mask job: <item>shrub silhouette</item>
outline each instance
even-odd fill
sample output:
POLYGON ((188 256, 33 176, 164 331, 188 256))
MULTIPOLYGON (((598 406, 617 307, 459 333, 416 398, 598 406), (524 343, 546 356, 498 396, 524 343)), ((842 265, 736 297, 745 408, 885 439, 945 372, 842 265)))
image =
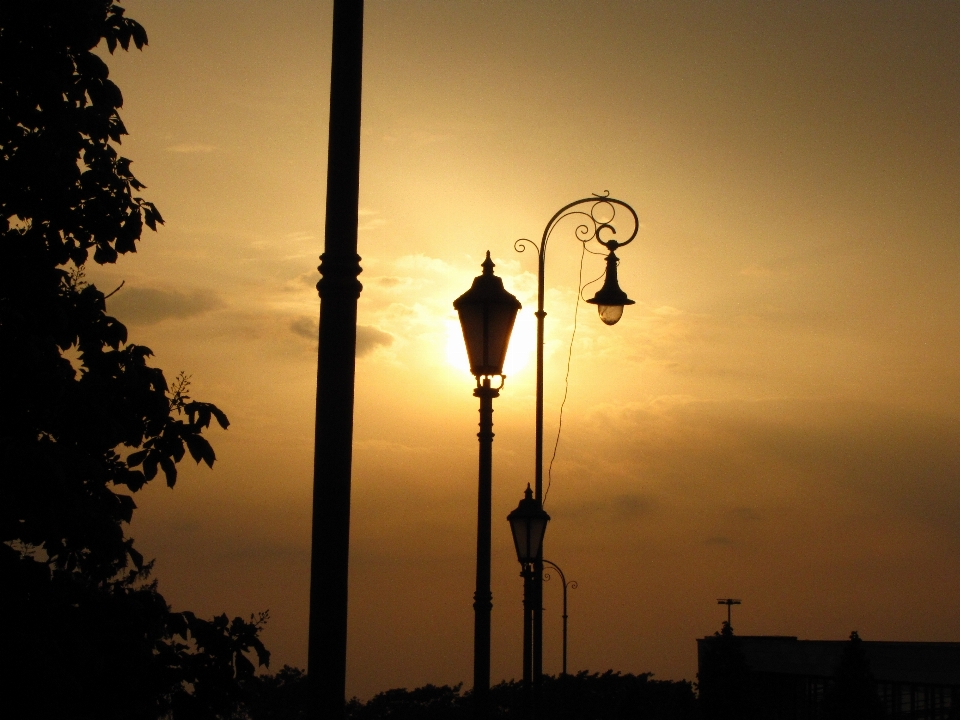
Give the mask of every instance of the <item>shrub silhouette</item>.
MULTIPOLYGON (((561 676, 544 676, 541 697, 541 715, 545 718, 576 718, 580 720, 621 720, 641 718, 652 720, 692 720, 699 715, 691 683, 653 680, 651 674, 632 675, 610 671, 592 674, 584 671, 575 675, 561 676)), ((347 720, 473 720, 475 711, 470 691, 464 692, 461 685, 428 685, 412 690, 403 688, 384 691, 364 703, 355 698, 347 704, 347 720)), ((275 676, 264 675, 250 681, 249 703, 245 705, 245 716, 253 720, 297 720, 308 717, 305 675, 298 669, 285 668, 275 676)), ((524 691, 521 682, 505 681, 491 687, 491 718, 519 719, 524 717, 524 691)))

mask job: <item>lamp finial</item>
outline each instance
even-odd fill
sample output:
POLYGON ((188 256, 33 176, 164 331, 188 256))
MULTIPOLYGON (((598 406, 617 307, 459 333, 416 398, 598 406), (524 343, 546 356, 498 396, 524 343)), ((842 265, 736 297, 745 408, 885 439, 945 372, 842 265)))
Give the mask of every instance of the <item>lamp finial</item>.
POLYGON ((483 275, 492 275, 495 265, 491 259, 489 249, 486 253, 486 257, 481 266, 483 269, 483 275))

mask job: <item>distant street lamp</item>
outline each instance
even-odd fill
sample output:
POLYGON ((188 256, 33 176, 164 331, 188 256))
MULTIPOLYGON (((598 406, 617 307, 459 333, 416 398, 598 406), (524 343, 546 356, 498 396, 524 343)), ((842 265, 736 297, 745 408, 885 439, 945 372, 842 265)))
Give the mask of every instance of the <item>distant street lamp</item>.
MULTIPOLYGON (((555 213, 546 226, 539 244, 525 238, 516 241, 515 249, 522 253, 529 243, 538 253, 537 363, 536 398, 535 499, 543 504, 543 373, 545 264, 547 244, 554 230, 563 219, 576 216, 578 223, 574 232, 576 238, 585 247, 594 241, 607 250, 605 280, 600 290, 587 302, 597 305, 600 318, 607 325, 616 324, 621 318, 624 306, 634 304, 619 287, 617 275, 618 259, 614 251, 631 243, 639 231, 639 219, 633 208, 624 202, 604 194, 578 200, 568 204, 555 213), (632 219, 632 231, 624 241, 601 237, 601 233, 608 231, 610 235, 617 235, 615 224, 617 208, 624 208, 632 219)), ((533 604, 533 683, 539 685, 542 674, 542 557, 534 561, 533 604)))
MULTIPOLYGON (((553 568, 559 574, 563 589, 563 611, 562 618, 563 622, 562 647, 562 675, 567 675, 568 620, 567 603, 568 588, 577 589, 578 585, 576 580, 567 581, 563 572, 558 565, 549 560, 543 559, 543 563, 553 568)), ((544 581, 549 580, 550 576, 544 573, 544 581)))
POLYGON ((474 637, 474 696, 478 718, 487 718, 489 710, 490 667, 490 637, 492 598, 490 589, 492 453, 492 399, 499 396, 504 377, 502 370, 513 325, 521 305, 515 296, 506 291, 500 278, 493 274, 494 265, 488 252, 482 265, 483 273, 474 279, 471 288, 453 303, 459 317, 472 373, 478 382, 473 395, 480 398, 479 467, 476 585, 474 597, 475 622, 474 637), (495 388, 490 385, 493 375, 501 378, 500 386, 495 388))
POLYGON ((541 502, 535 498, 528 484, 523 498, 515 509, 507 517, 511 530, 524 583, 523 681, 525 692, 529 693, 534 678, 533 637, 535 605, 538 595, 534 590, 534 583, 536 578, 535 569, 538 561, 542 561, 542 544, 547 524, 551 517, 542 509, 541 502))

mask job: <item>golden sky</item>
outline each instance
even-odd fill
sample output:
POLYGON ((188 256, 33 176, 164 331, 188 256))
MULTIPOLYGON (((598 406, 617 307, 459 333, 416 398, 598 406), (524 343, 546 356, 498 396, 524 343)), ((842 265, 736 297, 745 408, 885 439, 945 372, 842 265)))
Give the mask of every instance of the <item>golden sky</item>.
MULTIPOLYGON (((643 223, 638 239, 620 252, 620 284, 635 301, 615 328, 601 325, 592 306, 580 306, 564 425, 546 508, 552 516, 544 550, 580 587, 570 594, 570 670, 653 672, 660 678, 694 678, 696 638, 714 632, 726 614, 717 597, 743 598, 733 617, 737 633, 840 639, 856 628, 866 640, 959 640, 960 528, 960 5, 952 2, 514 2, 367 0, 359 246, 362 262, 355 432, 348 693, 365 697, 390 687, 471 681, 478 414, 451 302, 469 287, 488 248, 506 285, 525 304, 514 335, 507 386, 495 402, 492 679, 518 677, 521 664, 521 581, 505 518, 533 477, 535 256, 513 252, 514 239, 538 238, 551 214, 570 201, 606 190, 635 207, 643 223)), ((141 494, 131 532, 143 554, 154 557, 161 590, 175 608, 243 614, 270 608, 265 638, 276 663, 305 664, 317 300, 314 284, 323 237, 331 2, 127 0, 128 13, 148 28, 150 47, 108 59, 124 95, 125 153, 167 222, 158 235, 146 234, 139 253, 90 274, 106 292, 126 281, 108 304, 171 377, 186 369, 196 397, 219 404, 234 424, 211 435, 219 458, 214 470, 185 468, 174 492, 157 483, 141 494)), ((570 234, 553 236, 547 261, 546 436, 552 448, 575 309, 580 248, 570 234)), ((555 579, 545 585, 545 672, 560 671, 560 588, 555 579)), ((587 256, 585 278, 602 273, 602 260, 587 256)))

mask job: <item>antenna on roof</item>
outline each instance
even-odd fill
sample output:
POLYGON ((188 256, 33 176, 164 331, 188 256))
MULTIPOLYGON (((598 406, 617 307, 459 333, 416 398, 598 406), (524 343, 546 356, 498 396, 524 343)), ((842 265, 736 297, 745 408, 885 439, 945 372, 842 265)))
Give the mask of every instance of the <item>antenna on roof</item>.
POLYGON ((733 605, 738 605, 742 604, 740 599, 728 598, 724 599, 718 599, 718 604, 725 605, 727 606, 728 616, 727 623, 729 627, 731 624, 731 609, 733 605))

